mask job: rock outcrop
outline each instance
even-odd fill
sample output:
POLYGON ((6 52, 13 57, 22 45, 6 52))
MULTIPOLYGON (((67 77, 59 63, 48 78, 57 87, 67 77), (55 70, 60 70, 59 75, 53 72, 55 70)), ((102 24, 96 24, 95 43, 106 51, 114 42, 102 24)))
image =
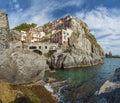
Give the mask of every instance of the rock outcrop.
POLYGON ((0 51, 2 51, 4 49, 9 47, 8 43, 9 45, 9 26, 7 14, 5 12, 1 12, 0 10, 0 51))
POLYGON ((14 84, 24 84, 34 82, 43 78, 45 69, 46 67, 46 58, 35 53, 29 51, 25 51, 22 49, 22 45, 21 42, 14 42, 10 43, 9 38, 9 25, 7 15, 5 12, 0 12, 0 79, 14 84))
POLYGON ((66 28, 70 28, 69 29, 73 30, 73 32, 71 36, 68 40, 68 43, 65 49, 64 47, 63 50, 61 53, 58 53, 58 52, 52 55, 50 59, 49 57, 48 63, 51 68, 56 69, 65 68, 82 67, 91 66, 96 65, 102 63, 102 59, 100 58, 104 57, 104 53, 101 47, 97 42, 95 38, 90 32, 86 23, 75 18, 71 18, 69 21, 69 26, 64 27, 66 28))
POLYGON ((41 56, 40 55, 33 52, 27 51, 25 51, 20 48, 22 44, 18 43, 12 43, 12 45, 13 46, 8 49, 4 50, 4 52, 0 54, 0 79, 14 84, 24 84, 34 82, 43 78, 46 65, 46 61, 45 57, 41 56), (19 44, 20 44, 19 46, 18 44, 19 44))
POLYGON ((98 97, 97 98, 97 103, 119 103, 120 101, 120 68, 116 69, 116 70, 113 76, 114 77, 112 77, 104 83, 102 87, 100 88, 98 97))

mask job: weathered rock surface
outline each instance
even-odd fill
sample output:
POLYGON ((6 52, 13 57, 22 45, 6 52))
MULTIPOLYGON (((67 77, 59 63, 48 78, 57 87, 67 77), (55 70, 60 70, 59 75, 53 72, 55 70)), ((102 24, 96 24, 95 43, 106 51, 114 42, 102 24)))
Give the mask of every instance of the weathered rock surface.
POLYGON ((73 18, 69 21, 70 23, 69 27, 72 31, 73 29, 73 34, 71 36, 68 41, 68 45, 67 45, 66 49, 64 49, 62 53, 56 53, 51 56, 51 58, 49 58, 48 63, 51 68, 57 69, 64 68, 81 67, 91 66, 96 65, 102 63, 102 59, 100 58, 104 57, 104 53, 102 49, 98 43, 97 42, 95 38, 90 32, 86 23, 84 23, 84 22, 74 18, 73 18))
POLYGON ((43 78, 46 65, 46 61, 45 57, 41 56, 40 55, 29 51, 25 51, 21 49, 20 43, 12 43, 14 44, 9 44, 13 46, 8 49, 4 50, 5 51, 0 54, 0 79, 1 79, 8 82, 15 84, 22 84, 29 83, 39 80, 43 78), (16 46, 14 45, 17 44, 16 46))
POLYGON ((112 77, 107 81, 105 82, 101 88, 100 87, 99 94, 97 99, 97 103, 120 103, 120 68, 116 69, 116 70, 113 76, 114 77, 112 77))
POLYGON ((52 68, 56 69, 57 68, 59 69, 60 68, 64 69, 65 68, 82 67, 84 67, 96 65, 100 63, 102 63, 102 59, 98 56, 93 53, 89 53, 88 55, 88 53, 81 50, 82 49, 77 49, 77 50, 73 48, 69 51, 71 52, 65 52, 60 54, 56 53, 53 55, 51 57, 48 61, 48 63, 51 67, 52 68))
POLYGON ((9 26, 7 14, 5 12, 1 12, 0 10, 0 51, 2 51, 4 49, 9 47, 8 43, 9 45, 9 26))

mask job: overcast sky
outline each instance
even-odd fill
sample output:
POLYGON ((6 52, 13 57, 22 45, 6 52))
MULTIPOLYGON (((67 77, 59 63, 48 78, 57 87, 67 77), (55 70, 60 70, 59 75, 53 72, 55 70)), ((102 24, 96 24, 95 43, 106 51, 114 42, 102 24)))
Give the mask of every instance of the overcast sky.
POLYGON ((113 54, 117 54, 120 55, 120 1, 118 0, 0 0, 0 10, 3 10, 7 12, 8 13, 10 28, 12 28, 22 23, 37 23, 38 25, 42 25, 50 21, 63 17, 68 14, 78 18, 84 21, 88 24, 89 28, 91 31, 93 33, 104 50, 105 52, 109 52, 110 50, 113 54))

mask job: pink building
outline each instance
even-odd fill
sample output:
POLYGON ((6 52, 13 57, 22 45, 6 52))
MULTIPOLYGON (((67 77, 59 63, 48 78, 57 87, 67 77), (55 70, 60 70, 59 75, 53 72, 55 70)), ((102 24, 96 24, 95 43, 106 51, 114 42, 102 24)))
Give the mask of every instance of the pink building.
POLYGON ((68 42, 68 38, 70 38, 72 34, 73 31, 70 29, 66 29, 68 30, 61 29, 63 30, 59 30, 53 34, 51 38, 51 42, 58 43, 61 45, 68 42))

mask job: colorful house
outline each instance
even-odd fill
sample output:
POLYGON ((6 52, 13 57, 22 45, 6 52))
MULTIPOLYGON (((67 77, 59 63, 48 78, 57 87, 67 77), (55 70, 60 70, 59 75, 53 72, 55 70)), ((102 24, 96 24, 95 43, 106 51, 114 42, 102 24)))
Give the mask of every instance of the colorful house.
POLYGON ((29 32, 31 35, 31 42, 40 42, 41 40, 45 35, 45 33, 43 31, 42 27, 35 27, 37 28, 32 28, 29 32))
POLYGON ((71 29, 65 29, 67 30, 61 29, 63 30, 58 30, 57 32, 53 34, 51 38, 51 42, 55 43, 59 43, 61 45, 68 42, 68 38, 70 38, 73 32, 71 29))

